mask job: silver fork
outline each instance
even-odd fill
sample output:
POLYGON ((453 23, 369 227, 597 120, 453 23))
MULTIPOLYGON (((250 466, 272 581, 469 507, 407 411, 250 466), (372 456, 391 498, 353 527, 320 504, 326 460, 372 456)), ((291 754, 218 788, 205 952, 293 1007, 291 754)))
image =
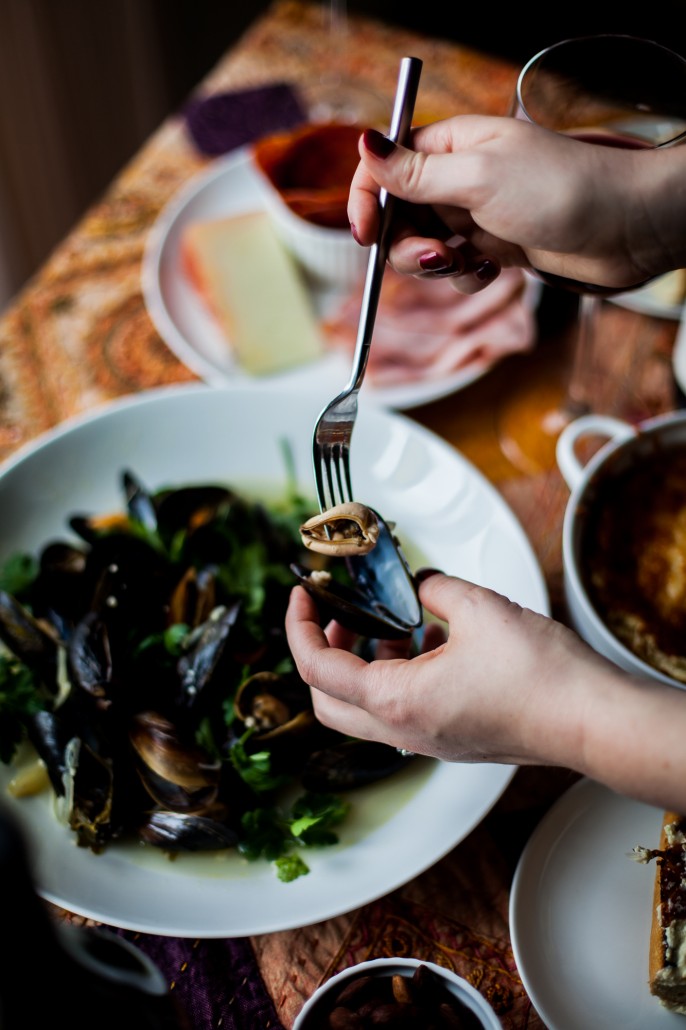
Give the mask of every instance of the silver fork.
MULTIPOLYGON (((388 249, 388 233, 391 219, 393 198, 382 188, 379 197, 380 219, 377 241, 371 246, 364 287, 351 376, 346 386, 321 412, 316 422, 313 437, 313 460, 318 503, 321 511, 353 499, 350 469, 350 443, 358 409, 358 396, 365 374, 388 249)), ((387 137, 394 142, 405 143, 409 135, 423 61, 414 57, 404 57, 401 61, 390 129, 387 137)))

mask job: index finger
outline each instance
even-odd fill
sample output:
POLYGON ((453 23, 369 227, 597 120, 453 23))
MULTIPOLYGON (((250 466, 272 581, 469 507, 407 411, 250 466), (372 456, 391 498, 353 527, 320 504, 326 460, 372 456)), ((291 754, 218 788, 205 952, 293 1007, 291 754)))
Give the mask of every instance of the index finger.
POLYGON ((285 625, 289 646, 300 675, 306 683, 334 697, 355 705, 359 703, 364 694, 365 679, 369 666, 365 660, 349 651, 331 647, 320 624, 316 606, 304 587, 296 586, 292 590, 286 615, 285 625))
POLYGON ((354 174, 351 182, 347 210, 348 216, 354 236, 359 243, 369 247, 376 239, 379 225, 379 194, 380 188, 361 161, 354 174))

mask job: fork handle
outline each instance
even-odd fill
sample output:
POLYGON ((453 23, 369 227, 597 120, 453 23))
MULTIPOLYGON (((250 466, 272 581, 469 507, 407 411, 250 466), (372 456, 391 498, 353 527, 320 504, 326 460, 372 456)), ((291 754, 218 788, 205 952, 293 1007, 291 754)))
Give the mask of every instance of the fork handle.
MULTIPOLYGON (((393 198, 385 189, 381 189, 379 196, 380 222, 376 242, 371 246, 363 293, 360 318, 353 360, 353 370, 345 393, 358 393, 364 378, 388 251, 388 237, 392 215, 393 198)), ((418 58, 409 56, 401 60, 390 129, 387 137, 394 142, 405 145, 409 136, 423 62, 418 58)))

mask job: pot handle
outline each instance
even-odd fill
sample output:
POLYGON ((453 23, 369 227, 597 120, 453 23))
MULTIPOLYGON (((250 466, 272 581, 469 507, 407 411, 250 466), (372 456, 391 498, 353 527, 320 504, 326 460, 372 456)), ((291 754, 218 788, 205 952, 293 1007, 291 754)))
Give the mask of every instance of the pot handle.
POLYGON ((578 441, 586 436, 606 436, 611 440, 622 441, 636 435, 637 430, 627 422, 609 416, 590 414, 579 417, 570 423, 562 430, 556 445, 556 457, 558 466, 570 490, 574 490, 583 477, 584 467, 576 455, 575 448, 578 441))

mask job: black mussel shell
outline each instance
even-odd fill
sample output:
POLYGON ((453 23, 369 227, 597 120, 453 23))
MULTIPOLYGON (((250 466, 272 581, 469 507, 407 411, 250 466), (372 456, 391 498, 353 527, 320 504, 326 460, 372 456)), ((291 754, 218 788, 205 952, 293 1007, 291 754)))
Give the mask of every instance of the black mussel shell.
POLYGON ((190 738, 184 739, 178 727, 157 711, 139 712, 133 717, 129 733, 129 737, 135 756, 135 762, 138 774, 148 794, 162 807, 172 812, 199 812, 216 801, 220 779, 221 762, 215 760, 190 738))
POLYGON ((225 823, 200 814, 187 814, 164 811, 154 811, 140 829, 140 837, 144 842, 168 852, 192 852, 218 850, 233 847, 238 843, 238 834, 225 823))
POLYGON ((122 484, 126 502, 126 507, 130 517, 142 525, 150 532, 155 532, 157 528, 157 514, 154 501, 151 495, 129 470, 125 470, 122 474, 122 484))
POLYGON ((301 781, 305 790, 324 793, 349 790, 368 785, 391 776, 408 763, 408 757, 394 747, 380 742, 360 740, 345 740, 313 753, 308 759, 301 775, 301 781))
POLYGON ((113 796, 114 782, 114 771, 111 757, 95 752, 79 738, 74 738, 68 743, 66 755, 67 776, 71 784, 67 792, 70 802, 68 816, 70 828, 75 832, 79 845, 98 852, 117 834, 119 828, 113 820, 114 814, 113 796))
POLYGON ((67 770, 66 753, 67 746, 73 735, 71 731, 54 711, 45 709, 33 714, 27 721, 27 735, 44 764, 56 795, 61 798, 65 792, 65 778, 67 770))
POLYGON ((0 639, 11 652, 39 676, 45 688, 52 694, 58 694, 58 653, 61 647, 55 635, 37 620, 29 609, 25 607, 12 595, 0 589, 0 639))
POLYGON ((344 559, 351 581, 349 585, 341 582, 332 576, 327 582, 323 580, 321 574, 293 563, 290 568, 318 604, 323 619, 333 618, 342 625, 362 635, 375 639, 407 639, 422 623, 422 610, 415 583, 406 560, 388 524, 375 512, 379 521, 379 538, 374 548, 366 554, 348 557, 344 559))
POLYGON ((89 612, 80 621, 74 629, 67 646, 67 666, 69 679, 72 685, 98 698, 107 699, 109 686, 112 679, 112 660, 108 635, 106 625, 97 612, 89 612))
POLYGON ((227 650, 227 645, 241 610, 241 602, 236 602, 228 606, 220 606, 215 609, 207 620, 198 629, 198 636, 191 649, 182 655, 177 662, 177 670, 179 682, 179 692, 176 702, 180 709, 193 710, 206 706, 211 692, 222 678, 217 675, 217 671, 221 666, 227 650))

